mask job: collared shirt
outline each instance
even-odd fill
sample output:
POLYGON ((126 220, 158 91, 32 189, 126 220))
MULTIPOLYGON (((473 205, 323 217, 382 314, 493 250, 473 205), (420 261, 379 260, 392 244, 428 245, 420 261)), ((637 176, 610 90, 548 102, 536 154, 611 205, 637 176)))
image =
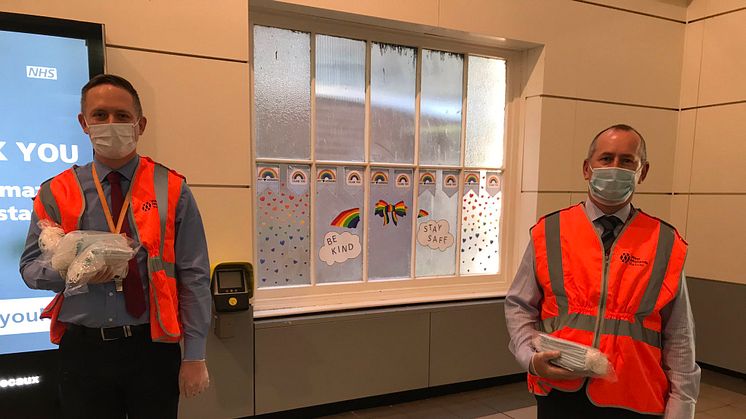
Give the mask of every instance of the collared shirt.
MULTIPOLYGON (((662 367, 671 385, 665 412, 665 419, 694 418, 695 405, 699 392, 699 385, 701 372, 699 366, 695 363, 694 324, 690 306, 684 273, 682 272, 680 286, 676 297, 661 310, 662 324, 662 367)), ((509 348, 523 368, 528 372, 531 359, 535 352, 532 341, 538 332, 534 324, 540 320, 541 303, 543 296, 534 268, 534 247, 530 241, 525 252, 505 300, 505 312, 507 325, 511 339, 509 344, 509 348)), ((599 237, 603 231, 603 227, 598 220, 604 214, 589 198, 584 206, 587 217, 591 220, 599 237)), ((626 224, 634 210, 630 204, 613 214, 626 224)), ((620 224, 615 228, 615 234, 619 234, 624 225, 620 224)))
MULTIPOLYGON (((179 296, 179 310, 183 331, 185 360, 199 360, 205 357, 206 337, 209 329, 211 300, 209 288, 209 264, 205 234, 200 214, 193 196, 188 186, 184 182, 176 209, 175 226, 175 265, 179 296)), ((136 255, 145 296, 146 311, 139 319, 132 316, 126 311, 123 292, 117 292, 114 282, 89 285, 86 293, 66 296, 59 317, 61 321, 93 328, 143 324, 149 322, 147 258, 147 251, 141 246, 136 255)), ((85 198, 85 207, 80 226, 80 230, 109 231, 108 226, 92 175, 92 164, 96 164, 96 170, 109 206, 111 209, 110 186, 106 176, 114 170, 95 160, 83 166, 77 167, 76 172, 85 198)), ((37 259, 41 253, 38 244, 39 231, 37 214, 33 213, 24 251, 21 256, 20 269, 23 279, 30 288, 50 290, 60 292, 64 290, 65 282, 58 272, 37 259)), ((121 175, 122 194, 126 195, 135 172, 139 164, 139 155, 117 170, 121 175)), ((132 226, 132 214, 130 209, 127 213, 132 226)), ((116 219, 119 214, 111 214, 116 219)))

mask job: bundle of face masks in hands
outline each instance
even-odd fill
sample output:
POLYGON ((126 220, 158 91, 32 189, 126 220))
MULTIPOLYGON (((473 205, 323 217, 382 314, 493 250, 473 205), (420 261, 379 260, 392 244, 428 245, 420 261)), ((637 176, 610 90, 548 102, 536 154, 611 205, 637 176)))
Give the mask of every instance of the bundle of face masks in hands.
POLYGON ((60 226, 47 220, 43 220, 38 223, 41 230, 39 238, 39 246, 42 252, 41 260, 60 273, 66 284, 64 295, 69 296, 87 292, 89 281, 104 270, 109 269, 119 290, 122 279, 127 276, 128 260, 134 257, 139 247, 134 241, 122 234, 117 234, 98 231, 85 231, 77 230, 65 234, 60 226))
POLYGON ((578 343, 569 340, 558 338, 544 333, 540 333, 533 338, 533 344, 537 351, 541 352, 554 351, 560 351, 560 357, 548 361, 557 366, 579 374, 585 376, 616 381, 616 376, 613 367, 604 354, 596 348, 578 343))

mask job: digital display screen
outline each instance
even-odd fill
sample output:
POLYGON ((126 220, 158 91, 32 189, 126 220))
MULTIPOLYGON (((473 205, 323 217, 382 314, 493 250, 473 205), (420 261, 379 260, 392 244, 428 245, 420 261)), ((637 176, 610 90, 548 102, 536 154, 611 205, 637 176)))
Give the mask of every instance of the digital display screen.
MULTIPOLYGON (((33 207, 32 200, 42 182, 76 164, 84 164, 92 159, 92 149, 88 137, 83 133, 76 116, 80 111, 80 89, 89 80, 91 72, 103 72, 103 57, 100 25, 63 21, 72 27, 83 25, 95 26, 99 29, 98 46, 83 38, 18 32, 16 27, 26 28, 32 33, 38 27, 53 33, 62 31, 54 24, 43 26, 29 24, 19 15, 0 13, 0 236, 0 350, 0 355, 57 348, 49 340, 49 320, 40 319, 40 313, 53 297, 53 292, 29 289, 19 274, 19 261, 25 242, 33 207), (90 64, 96 62, 100 68, 92 69, 90 64)), ((62 22, 56 19, 48 19, 53 23, 62 22)), ((35 22, 44 18, 31 17, 35 22)))
POLYGON ((220 291, 227 289, 233 289, 238 288, 244 291, 243 271, 237 270, 232 270, 230 271, 221 271, 217 272, 218 287, 220 291))

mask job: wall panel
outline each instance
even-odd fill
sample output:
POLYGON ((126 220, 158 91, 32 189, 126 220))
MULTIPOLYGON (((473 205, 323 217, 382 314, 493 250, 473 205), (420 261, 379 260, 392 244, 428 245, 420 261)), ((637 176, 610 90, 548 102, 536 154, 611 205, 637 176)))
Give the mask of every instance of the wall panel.
POLYGON ((130 80, 139 92, 148 124, 145 133, 140 140, 139 151, 186 175, 190 183, 202 184, 247 185, 250 181, 249 96, 248 64, 136 51, 108 47, 108 71, 122 75, 130 80))
POLYGON ((743 46, 746 42, 746 9, 736 12, 711 18, 704 21, 704 37, 702 49, 702 55, 699 96, 698 105, 706 105, 727 103, 746 99, 746 79, 742 76, 746 70, 746 54, 743 54, 743 46))
POLYGON ((746 193, 746 167, 743 163, 743 157, 746 153, 746 103, 732 105, 702 108, 697 110, 696 125, 696 130, 693 147, 693 157, 691 173, 691 192, 698 193, 746 193))
MULTIPOLYGON (((336 0, 280 0, 277 2, 321 9, 325 11, 330 11, 354 14, 368 17, 372 17, 432 26, 437 26, 439 21, 438 0, 409 0, 404 2, 395 0, 360 0, 356 1, 336 0)), ((255 3, 269 3, 260 1, 255 3)))
POLYGON ((589 0, 590 3, 600 4, 623 9, 652 15, 682 21, 686 19, 687 6, 688 0, 597 0, 589 0))
POLYGON ((696 357, 697 361, 746 374, 746 359, 743 355, 744 343, 746 339, 746 327, 727 327, 743 318, 744 312, 743 303, 746 299, 746 285, 740 284, 731 284, 708 280, 688 277, 688 286, 694 319, 696 326, 696 357))
POLYGON ((674 107, 678 104, 683 49, 670 47, 681 44, 684 34, 684 24, 576 2, 525 2, 482 0, 442 0, 440 27, 546 44, 544 94, 606 100, 608 101, 674 107))
POLYGON ((651 169, 646 180, 639 186, 638 191, 662 193, 670 192, 672 187, 676 146, 677 112, 666 110, 551 98, 528 98, 526 107, 527 123, 523 160, 523 191, 582 191, 587 189, 587 182, 583 179, 582 166, 592 139, 601 130, 613 124, 624 123, 631 125, 640 131, 646 139, 648 159, 651 163, 651 169), (535 124, 528 125, 538 118, 539 130, 535 124))
POLYGON ((744 255, 743 237, 746 237, 746 223, 742 222, 743 216, 746 212, 746 195, 691 195, 689 205, 687 229, 687 240, 689 244, 689 250, 687 262, 687 275, 702 278, 746 284, 746 259, 744 255))
POLYGON ((698 109, 692 109, 679 112, 678 119, 678 127, 673 164, 673 192, 681 193, 690 191, 691 183, 693 154, 697 113, 698 109))
POLYGON ((574 148, 569 146, 575 136, 575 123, 577 102, 573 100, 535 97, 526 100, 527 135, 525 139, 523 159, 523 182, 522 191, 565 191, 570 190, 570 186, 578 175, 579 167, 572 167, 574 148))
POLYGON ((429 385, 434 386, 506 375, 523 372, 508 349, 509 338, 505 324, 504 302, 500 302, 469 304, 432 311, 431 316, 430 341, 430 370, 429 385))
POLYGON ((253 237, 251 231, 253 213, 252 206, 252 190, 244 188, 208 187, 198 187, 191 187, 201 213, 208 243, 208 249, 211 263, 234 261, 251 261, 253 257, 253 237))
POLYGON ((25 1, 21 0, 2 0, 2 11, 95 22, 105 24, 106 40, 107 44, 155 50, 233 59, 246 61, 248 57, 248 2, 244 0, 221 0, 218 8, 215 2, 207 0, 191 0, 181 1, 176 4, 161 1, 135 0, 123 2, 107 1, 73 0, 60 1, 52 0, 25 1))
POLYGON ((697 106, 698 102, 700 79, 700 69, 701 65, 704 31, 705 23, 703 21, 687 24, 685 34, 681 82, 681 95, 680 108, 688 108, 697 106))
POLYGON ((390 311, 350 317, 343 315, 323 315, 297 322, 290 320, 275 320, 256 323, 255 348, 255 387, 256 413, 260 414, 394 392, 428 387, 429 313, 424 311, 398 312, 390 311))

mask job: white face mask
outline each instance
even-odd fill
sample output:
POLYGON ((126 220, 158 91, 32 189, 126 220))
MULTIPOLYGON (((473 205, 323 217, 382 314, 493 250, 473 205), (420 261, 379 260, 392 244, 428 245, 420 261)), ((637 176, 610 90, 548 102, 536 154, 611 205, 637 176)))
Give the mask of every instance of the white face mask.
POLYGON ((629 199, 635 190, 635 186, 639 180, 640 172, 616 167, 605 167, 603 168, 591 168, 592 174, 589 183, 589 192, 600 203, 606 205, 617 205, 622 203, 629 199))
POLYGON ((138 134, 138 130, 139 120, 134 123, 118 123, 98 124, 94 125, 88 124, 88 131, 95 153, 103 157, 110 159, 120 159, 126 157, 136 149, 138 134))

